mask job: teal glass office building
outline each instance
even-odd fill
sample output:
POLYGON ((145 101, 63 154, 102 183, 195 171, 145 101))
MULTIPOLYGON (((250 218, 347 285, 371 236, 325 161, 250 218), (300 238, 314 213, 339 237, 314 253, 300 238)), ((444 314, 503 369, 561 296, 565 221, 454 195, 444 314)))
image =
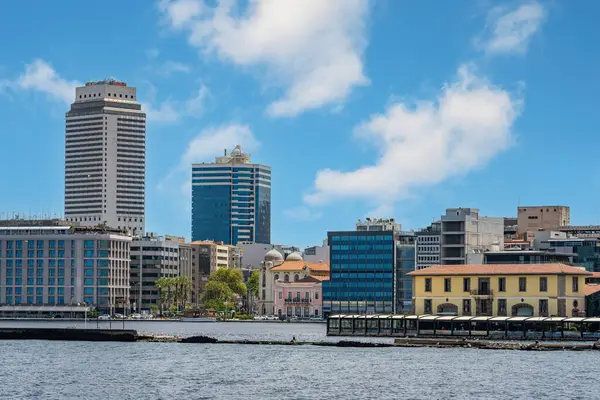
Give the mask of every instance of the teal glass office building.
POLYGON ((229 155, 217 158, 215 163, 193 164, 192 169, 192 240, 213 240, 235 245, 239 242, 245 241, 261 243, 270 243, 271 237, 271 168, 264 165, 251 163, 249 154, 243 153, 238 145, 229 155))
POLYGON ((324 315, 335 314, 391 314, 394 310, 394 279, 396 259, 396 249, 393 231, 345 231, 343 232, 328 232, 328 242, 330 246, 330 281, 323 281, 323 311, 324 315))

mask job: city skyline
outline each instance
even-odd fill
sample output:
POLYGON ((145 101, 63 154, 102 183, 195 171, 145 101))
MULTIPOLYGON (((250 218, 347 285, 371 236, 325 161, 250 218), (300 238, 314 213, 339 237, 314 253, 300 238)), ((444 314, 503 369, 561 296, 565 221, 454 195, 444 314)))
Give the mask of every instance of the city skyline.
POLYGON ((557 190, 560 182, 596 187, 599 182, 593 150, 598 143, 594 105, 600 58, 582 44, 596 29, 592 16, 598 5, 562 4, 530 1, 496 3, 494 8, 476 1, 430 8, 423 4, 356 1, 308 2, 292 11, 284 1, 275 14, 296 16, 293 27, 275 27, 261 4, 225 14, 222 21, 194 0, 184 2, 159 1, 139 12, 132 4, 119 5, 122 12, 110 16, 113 25, 130 26, 127 15, 140 15, 126 42, 118 32, 101 34, 89 29, 89 12, 24 1, 14 6, 9 15, 0 16, 0 30, 7 38, 11 24, 35 28, 46 38, 43 44, 21 37, 2 49, 5 56, 0 63, 0 119, 5 133, 0 151, 1 212, 24 215, 63 210, 64 152, 64 115, 73 101, 74 87, 112 75, 138 89, 138 101, 147 115, 146 230, 191 238, 191 164, 210 161, 240 143, 259 162, 273 167, 271 242, 304 245, 320 244, 328 231, 349 229, 361 217, 394 217, 408 229, 424 228, 450 207, 478 207, 482 215, 515 217, 518 205, 561 204, 572 207, 571 224, 600 224, 592 196, 575 196, 573 190, 557 190), (558 168, 547 160, 551 157, 562 165, 578 166, 589 178, 573 180, 573 168, 558 168), (226 28, 217 34, 210 29, 218 24, 226 28), (269 40, 263 41, 255 33, 265 31, 269 40))

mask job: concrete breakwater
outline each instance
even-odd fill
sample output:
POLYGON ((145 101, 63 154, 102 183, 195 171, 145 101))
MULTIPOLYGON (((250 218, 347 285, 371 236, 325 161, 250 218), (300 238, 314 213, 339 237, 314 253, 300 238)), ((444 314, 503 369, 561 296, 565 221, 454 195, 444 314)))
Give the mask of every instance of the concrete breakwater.
POLYGON ((0 340, 52 340, 75 341, 101 341, 124 342, 133 342, 137 340, 138 336, 136 330, 117 330, 95 329, 81 329, 59 328, 0 328, 0 340))
POLYGON ((392 343, 379 343, 360 341, 343 340, 335 342, 331 341, 263 340, 250 340, 246 339, 230 340, 221 340, 208 336, 181 337, 169 335, 140 335, 136 330, 108 329, 40 328, 0 328, 0 340, 52 340, 75 341, 150 342, 192 344, 223 344, 268 345, 295 346, 299 345, 310 346, 367 348, 380 347, 404 347, 469 348, 499 350, 548 351, 567 350, 575 351, 600 350, 600 342, 590 343, 546 342, 514 342, 466 339, 406 338, 398 338, 392 343))

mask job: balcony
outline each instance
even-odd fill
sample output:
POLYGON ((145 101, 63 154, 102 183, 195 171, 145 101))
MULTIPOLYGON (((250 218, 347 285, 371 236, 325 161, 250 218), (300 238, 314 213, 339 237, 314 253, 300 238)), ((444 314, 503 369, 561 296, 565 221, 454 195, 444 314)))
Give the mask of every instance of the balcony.
POLYGON ((312 299, 300 298, 286 298, 285 300, 285 304, 310 304, 312 303, 312 299))
POLYGON ((482 299, 485 298, 491 298, 493 295, 493 290, 490 289, 480 290, 475 289, 470 291, 470 295, 473 297, 482 299))

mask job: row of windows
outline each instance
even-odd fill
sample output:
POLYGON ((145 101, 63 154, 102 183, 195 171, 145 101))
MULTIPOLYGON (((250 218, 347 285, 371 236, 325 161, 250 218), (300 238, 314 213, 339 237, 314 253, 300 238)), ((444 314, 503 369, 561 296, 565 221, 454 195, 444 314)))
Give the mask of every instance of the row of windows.
POLYGON ((354 242, 358 242, 363 241, 361 242, 381 241, 379 242, 388 241, 393 241, 393 237, 390 235, 370 235, 368 236, 331 236, 331 242, 332 246, 337 245, 346 244, 347 241, 354 242))
MULTIPOLYGON (((40 285, 44 285, 44 278, 27 278, 25 282, 27 286, 40 285)), ((14 284, 13 282, 13 278, 6 277, 5 281, 7 286, 12 286, 13 284, 17 286, 23 286, 23 278, 14 278, 14 284)), ((57 284, 61 286, 65 285, 65 278, 58 278, 58 280, 55 278, 48 278, 48 285, 55 285, 57 284)), ((71 278, 70 282, 71 286, 75 284, 75 279, 71 278)))
MULTIPOLYGON (((6 249, 23 249, 23 246, 26 245, 28 249, 31 248, 36 248, 40 249, 44 248, 45 240, 5 240, 4 243, 6 249)), ((48 240, 48 248, 53 249, 57 248, 60 249, 65 249, 65 240, 48 240)), ((1 250, 3 241, 0 240, 0 248, 1 250)), ((74 246, 74 241, 71 241, 72 246, 74 246)))
MULTIPOLYGON (((88 94, 80 95, 79 94, 79 98, 91 98, 102 97, 102 96, 99 92, 96 97, 96 93, 93 93, 93 94, 86 95, 88 94)), ((108 97, 117 97, 117 93, 107 93, 108 97)), ((134 99, 134 96, 125 94, 124 97, 127 98, 134 99)), ((118 94, 119 99, 120 98, 123 98, 123 94, 118 94)))
POLYGON ((373 291, 377 289, 391 289, 393 286, 393 282, 389 280, 382 280, 377 282, 371 281, 360 282, 356 281, 349 282, 343 281, 331 281, 329 286, 332 290, 335 288, 354 288, 360 291, 373 291))
POLYGON ((391 251, 392 247, 391 244, 375 244, 370 243, 366 244, 356 244, 350 245, 346 244, 340 245, 335 245, 331 246, 331 251, 342 250, 384 250, 391 251))
POLYGON ((369 279, 387 279, 391 280, 393 277, 392 273, 373 272, 361 273, 354 273, 341 272, 337 273, 331 273, 331 279, 334 280, 338 279, 343 280, 369 279))
POLYGON ((417 239, 418 243, 439 243, 440 241, 440 236, 417 236, 417 239))
POLYGON ((377 253, 353 254, 336 254, 332 252, 331 256, 331 260, 393 260, 393 255, 386 252, 377 254, 377 253))
MULTIPOLYGON (((548 292, 548 284, 547 277, 539 277, 539 292, 548 292)), ((497 288, 498 292, 506 292, 506 277, 499 277, 497 281, 497 288)), ((490 294, 489 281, 485 281, 484 285, 481 285, 481 280, 480 283, 478 294, 483 295, 490 294)), ((527 285, 528 277, 519 277, 519 292, 527 292, 527 285)), ((452 292, 452 278, 444 278, 444 292, 452 292)), ((471 292, 471 278, 463 278, 463 292, 471 292)), ((579 292, 579 277, 572 277, 572 292, 579 292)), ((425 278, 425 292, 432 292, 432 278, 425 278)))

